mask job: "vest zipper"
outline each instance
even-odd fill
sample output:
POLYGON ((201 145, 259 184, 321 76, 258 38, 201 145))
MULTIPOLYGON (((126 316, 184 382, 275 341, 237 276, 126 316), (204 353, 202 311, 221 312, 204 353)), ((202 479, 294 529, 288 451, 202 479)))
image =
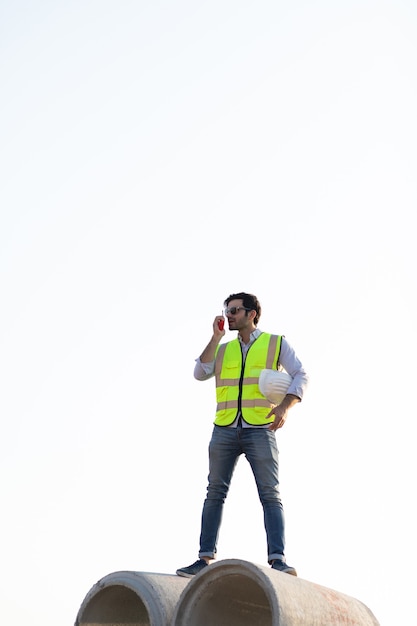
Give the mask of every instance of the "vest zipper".
POLYGON ((242 358, 242 365, 240 378, 239 383, 238 408, 237 416, 238 414, 239 416, 239 421, 241 421, 243 417, 242 414, 242 395, 243 385, 244 373, 246 362, 247 356, 256 339, 255 340, 252 344, 251 344, 246 352, 246 356, 244 357, 242 348, 241 344, 240 346, 242 358))

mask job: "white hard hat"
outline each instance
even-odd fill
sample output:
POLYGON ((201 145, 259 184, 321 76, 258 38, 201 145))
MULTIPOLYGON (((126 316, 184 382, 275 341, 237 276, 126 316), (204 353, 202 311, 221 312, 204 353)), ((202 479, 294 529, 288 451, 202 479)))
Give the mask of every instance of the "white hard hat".
POLYGON ((266 397, 268 401, 276 405, 280 404, 284 398, 293 379, 287 372, 269 369, 265 369, 261 371, 259 378, 259 388, 262 394, 266 397))

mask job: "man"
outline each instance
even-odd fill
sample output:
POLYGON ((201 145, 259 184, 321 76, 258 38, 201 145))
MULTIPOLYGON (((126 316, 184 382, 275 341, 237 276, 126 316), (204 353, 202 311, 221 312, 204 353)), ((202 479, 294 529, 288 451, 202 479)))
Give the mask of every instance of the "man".
MULTIPOLYGON (((228 322, 229 330, 238 332, 237 338, 227 343, 218 345, 225 334, 223 316, 216 316, 213 323, 213 335, 200 357, 196 361, 194 375, 197 380, 206 380, 214 376, 216 381, 217 409, 212 436, 209 446, 209 472, 207 493, 202 512, 199 559, 191 565, 177 570, 179 576, 192 577, 208 566, 216 557, 218 537, 224 502, 227 495, 235 466, 240 455, 245 454, 253 472, 264 513, 264 522, 267 540, 268 561, 272 568, 297 576, 296 570, 287 564, 285 558, 284 513, 279 491, 278 466, 278 453, 275 431, 283 426, 287 418, 288 410, 302 399, 307 383, 307 376, 300 361, 284 336, 269 335, 256 328, 262 311, 260 304, 255 295, 240 292, 229 296, 225 301, 224 314, 228 322), (258 388, 260 370, 269 369, 283 369, 293 378, 285 396, 279 404, 272 406, 258 388)), ((247 528, 247 538, 252 530, 247 528)))

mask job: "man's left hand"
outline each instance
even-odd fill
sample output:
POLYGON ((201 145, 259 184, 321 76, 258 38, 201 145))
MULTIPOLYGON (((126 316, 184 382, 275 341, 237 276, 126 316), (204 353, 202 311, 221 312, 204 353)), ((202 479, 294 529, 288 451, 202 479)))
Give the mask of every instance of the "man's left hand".
POLYGON ((269 425, 268 430, 275 431, 280 428, 284 425, 287 418, 289 408, 300 401, 299 397, 292 394, 287 394, 283 400, 280 404, 272 408, 266 417, 267 420, 274 415, 274 421, 269 425))
POLYGON ((266 417, 266 419, 270 418, 270 417, 274 416, 274 421, 269 425, 268 429, 272 431, 276 431, 277 429, 282 428, 285 423, 287 416, 288 412, 288 408, 281 404, 274 407, 269 413, 266 417))

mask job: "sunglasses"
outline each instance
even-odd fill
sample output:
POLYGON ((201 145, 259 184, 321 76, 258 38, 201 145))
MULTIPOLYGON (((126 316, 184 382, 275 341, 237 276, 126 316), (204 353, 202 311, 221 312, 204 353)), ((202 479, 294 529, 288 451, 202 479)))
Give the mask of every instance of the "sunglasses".
POLYGON ((241 310, 250 311, 251 309, 241 306, 231 306, 233 307, 228 307, 224 309, 224 315, 230 315, 228 314, 234 315, 241 310))

